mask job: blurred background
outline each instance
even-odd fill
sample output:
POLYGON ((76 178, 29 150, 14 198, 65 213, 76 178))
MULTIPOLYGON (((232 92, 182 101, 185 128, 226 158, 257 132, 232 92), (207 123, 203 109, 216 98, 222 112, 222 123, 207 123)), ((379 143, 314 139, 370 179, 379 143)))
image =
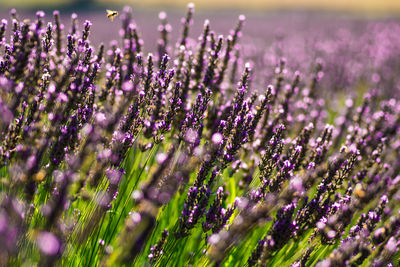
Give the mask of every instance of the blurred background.
POLYGON ((140 8, 151 8, 158 7, 174 9, 181 9, 189 2, 193 2, 198 9, 213 10, 217 9, 222 10, 233 10, 237 9, 250 11, 251 10, 261 11, 270 10, 306 10, 350 12, 358 14, 381 15, 395 15, 400 14, 400 0, 304 0, 196 0, 192 1, 184 0, 11 0, 0 0, 0 9, 6 9, 11 7, 29 9, 40 8, 64 8, 93 9, 100 8, 105 6, 116 7, 123 5, 131 5, 140 8))
POLYGON ((72 13, 77 13, 80 27, 87 19, 92 22, 90 37, 91 45, 96 46, 103 42, 108 48, 113 39, 121 44, 120 30, 121 24, 120 15, 113 21, 107 18, 106 9, 115 10, 122 14, 124 6, 129 6, 132 10, 132 15, 144 44, 144 54, 157 51, 157 42, 159 37, 158 28, 160 24, 159 13, 165 10, 170 31, 169 39, 170 53, 174 49, 176 41, 180 38, 182 29, 181 18, 185 16, 188 2, 193 2, 196 6, 189 37, 195 40, 201 35, 204 20, 209 19, 212 31, 227 36, 237 23, 239 15, 244 14, 246 19, 239 51, 243 59, 261 68, 265 73, 257 78, 261 89, 272 77, 274 69, 282 56, 287 59, 288 70, 298 70, 304 73, 309 73, 317 58, 323 58, 325 74, 325 86, 340 89, 355 85, 358 80, 390 83, 387 89, 398 88, 400 93, 400 79, 392 80, 392 70, 400 69, 400 15, 400 0, 196 0, 192 1, 182 0, 0 0, 0 19, 5 18, 10 21, 10 9, 15 8, 20 19, 29 18, 34 20, 36 10, 43 10, 46 14, 45 21, 54 21, 52 13, 56 9, 60 11, 61 19, 66 31, 70 29, 72 13), (359 73, 374 73, 369 77, 359 77, 359 73))

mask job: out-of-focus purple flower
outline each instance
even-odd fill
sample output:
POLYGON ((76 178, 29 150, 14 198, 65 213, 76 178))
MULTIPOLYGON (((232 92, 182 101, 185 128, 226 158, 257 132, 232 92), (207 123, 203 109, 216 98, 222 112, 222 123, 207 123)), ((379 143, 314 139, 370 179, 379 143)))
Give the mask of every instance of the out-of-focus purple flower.
POLYGON ((59 240, 53 233, 49 232, 40 232, 37 238, 37 242, 38 246, 43 253, 47 255, 54 255, 58 253, 60 249, 60 244, 59 240))

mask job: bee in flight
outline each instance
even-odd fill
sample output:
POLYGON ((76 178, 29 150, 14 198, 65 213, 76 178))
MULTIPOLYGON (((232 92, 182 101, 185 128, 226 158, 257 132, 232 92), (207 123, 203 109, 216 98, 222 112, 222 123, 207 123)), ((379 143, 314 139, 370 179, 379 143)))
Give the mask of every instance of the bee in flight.
POLYGON ((118 17, 118 13, 117 11, 113 11, 108 9, 106 11, 108 19, 109 17, 112 22, 117 15, 118 17))

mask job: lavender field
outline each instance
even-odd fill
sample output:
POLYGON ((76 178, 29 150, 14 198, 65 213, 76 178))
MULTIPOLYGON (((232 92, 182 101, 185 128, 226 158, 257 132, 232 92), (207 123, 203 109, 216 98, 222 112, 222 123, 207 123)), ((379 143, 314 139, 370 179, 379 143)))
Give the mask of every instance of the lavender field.
POLYGON ((172 12, 136 11, 126 6, 112 22, 104 13, 28 12, 1 13, 0 42, 0 266, 374 266, 398 266, 400 255, 400 21, 395 19, 366 19, 328 14, 280 12, 241 14, 208 12, 194 13, 194 6, 189 4, 185 13, 172 12))

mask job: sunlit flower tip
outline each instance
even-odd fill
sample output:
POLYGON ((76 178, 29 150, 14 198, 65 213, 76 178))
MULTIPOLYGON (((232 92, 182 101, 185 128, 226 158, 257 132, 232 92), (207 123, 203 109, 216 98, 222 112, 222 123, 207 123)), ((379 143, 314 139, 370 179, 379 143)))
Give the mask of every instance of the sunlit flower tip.
POLYGON ((302 184, 302 179, 299 177, 298 176, 294 177, 291 181, 290 185, 295 191, 299 192, 299 193, 304 191, 303 182, 302 184))
POLYGON ((84 24, 85 27, 89 27, 92 26, 92 22, 88 20, 86 20, 84 24))
POLYGON ((127 5, 123 7, 123 12, 128 13, 132 12, 132 8, 129 6, 127 5))
POLYGON ((390 237, 390 238, 385 246, 385 249, 390 252, 392 253, 396 253, 394 252, 398 251, 398 245, 396 239, 394 237, 390 237))
POLYGON ((217 194, 221 194, 223 191, 223 187, 219 186, 221 187, 218 187, 217 192, 217 194))
POLYGON ((132 194, 132 199, 136 201, 139 201, 143 199, 143 195, 142 191, 139 190, 135 190, 132 194))
POLYGON ((160 20, 165 20, 167 17, 167 13, 165 11, 161 11, 158 16, 160 20))
POLYGON ((57 98, 58 101, 63 102, 64 102, 64 103, 68 101, 68 96, 64 93, 60 93, 57 98))
POLYGON ((58 253, 60 248, 60 244, 57 237, 52 233, 50 232, 43 232, 38 235, 37 239, 37 243, 39 248, 44 254, 49 255, 54 255, 58 253))
POLYGON ((131 81, 127 81, 125 82, 124 82, 122 86, 122 90, 126 92, 131 92, 133 88, 133 83, 131 81))
POLYGON ((239 208, 237 209, 242 210, 246 208, 249 202, 247 198, 243 197, 236 197, 235 200, 235 205, 239 208))
POLYGON ((329 230, 327 234, 327 236, 329 239, 333 239, 336 235, 336 232, 333 230, 329 230))
POLYGON ((193 2, 191 2, 187 4, 187 8, 192 9, 194 9, 195 5, 193 2))
POLYGON ((353 106, 353 100, 351 98, 347 98, 349 99, 346 99, 345 103, 346 107, 350 108, 351 107, 353 106))
POLYGON ((220 234, 212 234, 209 238, 208 240, 210 244, 217 244, 220 240, 221 239, 219 235, 220 234))
POLYGON ((22 92, 24 88, 24 85, 21 81, 20 84, 19 82, 15 88, 16 93, 21 93, 22 92))
POLYGON ((224 127, 228 124, 227 123, 225 120, 221 120, 219 124, 221 128, 222 127, 223 128, 224 127))
POLYGON ((100 112, 95 115, 96 117, 96 121, 99 123, 103 123, 106 119, 106 117, 104 113, 100 112))
POLYGON ((212 137, 212 142, 215 144, 221 144, 223 141, 223 135, 220 133, 214 133, 212 137))
POLYGON ((185 136, 185 140, 190 143, 195 143, 195 141, 196 141, 198 137, 198 133, 194 130, 191 127, 187 132, 185 136))
POLYGON ((290 169, 292 165, 290 161, 289 160, 285 160, 283 164, 284 164, 284 167, 289 169, 289 167, 290 169))
POLYGON ((37 11, 36 14, 36 16, 39 18, 43 18, 45 16, 45 12, 40 10, 41 11, 37 11))
POLYGON ((368 214, 368 218, 375 221, 376 220, 380 217, 379 216, 375 211, 370 211, 368 214))
POLYGON ((355 144, 351 144, 348 148, 348 152, 353 153, 351 154, 356 154, 358 155, 360 153, 358 149, 357 150, 357 145, 355 144))
POLYGON ((245 15, 241 14, 240 16, 239 14, 239 20, 241 21, 245 21, 246 19, 245 15))
POLYGON ((316 225, 319 230, 323 230, 326 224, 322 221, 319 221, 316 225))
POLYGON ((316 165, 315 162, 310 162, 307 167, 307 169, 314 169, 316 165))
POLYGON ((60 14, 61 13, 57 10, 56 10, 54 11, 53 12, 53 16, 59 16, 60 14))
POLYGON ((141 220, 142 219, 140 213, 136 212, 133 212, 131 215, 131 219, 134 224, 138 224, 141 220))
POLYGON ((158 153, 156 157, 156 160, 158 164, 160 164, 164 163, 168 156, 166 153, 158 153))
POLYGON ((383 204, 387 204, 388 203, 388 199, 387 195, 383 195, 380 200, 381 203, 383 204))

